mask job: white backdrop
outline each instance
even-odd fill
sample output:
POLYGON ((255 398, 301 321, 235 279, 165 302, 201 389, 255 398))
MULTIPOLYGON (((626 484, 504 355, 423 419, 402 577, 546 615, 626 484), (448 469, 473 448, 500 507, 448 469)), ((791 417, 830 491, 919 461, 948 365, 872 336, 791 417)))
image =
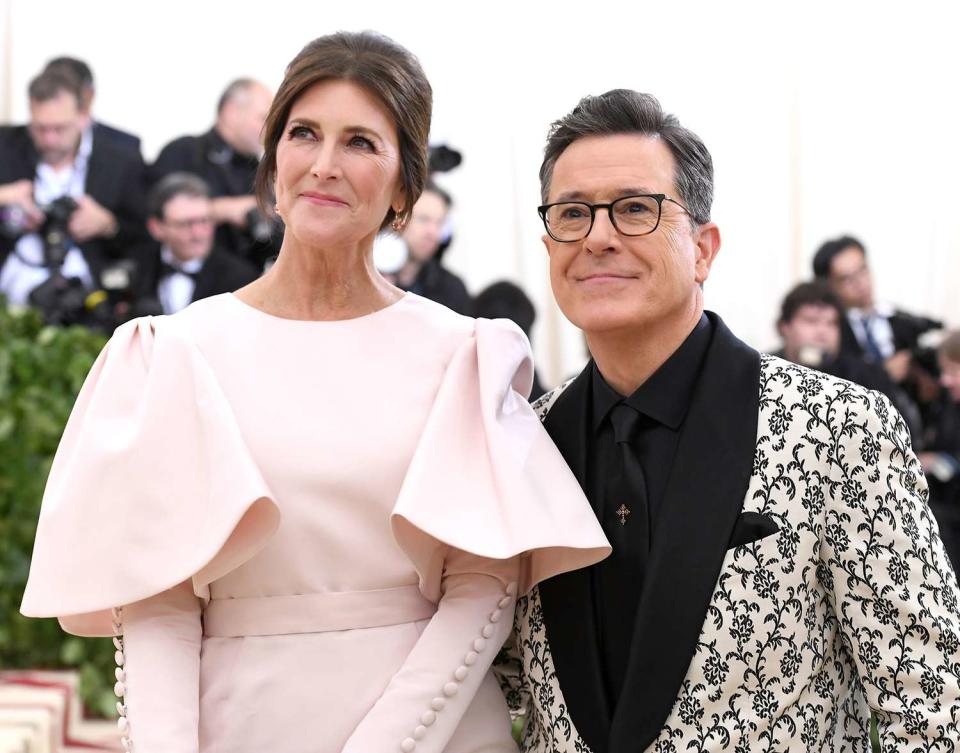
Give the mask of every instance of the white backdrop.
POLYGON ((0 0, 0 120, 25 120, 27 83, 49 57, 68 53, 88 60, 97 76, 99 118, 141 134, 148 160, 173 136, 204 131, 211 124, 216 98, 229 79, 248 74, 276 87, 289 60, 308 39, 339 29, 377 29, 418 53, 435 90, 434 141, 445 141, 464 151, 464 164, 444 181, 456 198, 456 240, 447 258, 474 292, 501 277, 522 283, 542 313, 533 342, 547 382, 554 383, 578 369, 584 357, 580 338, 551 305, 539 219, 537 173, 548 123, 570 109, 580 96, 622 86, 649 91, 706 141, 717 167, 714 216, 723 233, 723 249, 707 288, 707 301, 745 340, 762 349, 776 345, 773 322, 783 292, 809 273, 809 260, 822 239, 850 231, 868 245, 881 297, 960 326, 960 99, 955 94, 960 49, 955 37, 960 15, 954 2, 805 2, 782 10, 768 2, 497 2, 479 4, 375 2, 205 2, 178 0, 157 3, 0 0))

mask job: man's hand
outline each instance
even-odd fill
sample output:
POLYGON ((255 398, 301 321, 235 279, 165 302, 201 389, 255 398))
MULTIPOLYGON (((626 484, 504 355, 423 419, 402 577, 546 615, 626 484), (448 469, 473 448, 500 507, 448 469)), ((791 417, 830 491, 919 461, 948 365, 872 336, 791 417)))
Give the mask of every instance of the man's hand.
POLYGON ((902 383, 906 378, 910 370, 912 356, 909 350, 902 350, 897 352, 887 360, 884 364, 885 369, 892 380, 897 383, 902 383))
POLYGON ((213 199, 211 204, 214 221, 218 224, 229 223, 244 229, 247 225, 247 214, 258 205, 255 197, 251 195, 233 197, 222 197, 213 199))
POLYGON ((113 214, 88 195, 84 195, 76 200, 78 206, 69 219, 68 229, 72 239, 78 243, 82 243, 91 239, 101 237, 111 237, 117 233, 117 221, 113 214))
POLYGON ((44 219, 44 215, 34 202, 32 181, 25 179, 0 186, 0 205, 15 205, 21 208, 25 214, 27 231, 34 231, 41 225, 44 219))

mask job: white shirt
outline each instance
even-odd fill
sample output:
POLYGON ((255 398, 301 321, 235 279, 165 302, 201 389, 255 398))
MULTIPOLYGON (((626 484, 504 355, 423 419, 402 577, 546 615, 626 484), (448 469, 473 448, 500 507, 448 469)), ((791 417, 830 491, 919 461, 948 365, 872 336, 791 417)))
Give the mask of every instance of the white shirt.
MULTIPOLYGON (((30 292, 51 277, 51 272, 44 264, 43 242, 39 232, 23 235, 16 243, 14 249, 0 269, 0 293, 4 294, 10 303, 24 305, 28 304, 30 292)), ((84 195, 89 159, 92 148, 92 128, 87 128, 82 132, 78 152, 71 167, 58 171, 45 163, 38 163, 34 184, 35 202, 41 207, 62 196, 80 197, 84 195)), ((93 280, 88 264, 77 246, 71 243, 61 268, 63 276, 69 278, 79 278, 87 288, 93 288, 93 280)))
POLYGON ((198 273, 202 268, 206 258, 197 258, 185 262, 178 260, 168 246, 163 246, 160 253, 163 262, 184 272, 171 274, 162 277, 158 286, 158 298, 165 314, 171 314, 181 310, 191 303, 195 289, 196 282, 190 275, 198 273))

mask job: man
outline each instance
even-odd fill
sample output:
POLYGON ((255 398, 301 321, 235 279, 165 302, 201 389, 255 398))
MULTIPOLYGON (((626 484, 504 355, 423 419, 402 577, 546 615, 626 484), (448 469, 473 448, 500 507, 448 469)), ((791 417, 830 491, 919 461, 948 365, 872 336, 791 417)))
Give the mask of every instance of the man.
POLYGON ((846 310, 846 317, 844 321, 842 347, 845 352, 884 365, 892 379, 901 384, 907 381, 914 365, 913 352, 921 335, 930 330, 941 328, 943 323, 909 314, 875 300, 872 275, 867 262, 866 249, 860 241, 849 235, 824 242, 813 258, 813 274, 830 285, 846 310))
POLYGON ((87 63, 77 58, 63 56, 52 59, 48 62, 44 70, 61 72, 76 79, 80 88, 82 106, 91 116, 91 125, 95 133, 119 147, 133 149, 139 156, 141 148, 140 137, 96 120, 92 120, 93 104, 96 94, 93 72, 87 63))
POLYGON ((947 334, 938 349, 938 359, 942 392, 936 403, 925 444, 925 450, 918 455, 930 486, 930 505, 939 523, 945 545, 955 568, 960 567, 960 330, 947 334))
POLYGON ((958 586, 925 503, 925 484, 902 421, 877 393, 754 351, 736 338, 715 314, 703 311, 703 288, 720 247, 719 229, 710 219, 713 185, 712 158, 698 137, 662 111, 654 97, 623 89, 584 99, 551 129, 540 175, 552 287, 563 314, 584 331, 593 360, 577 378, 538 401, 544 424, 582 484, 614 549, 611 557, 598 565, 544 581, 518 605, 514 657, 521 661, 517 675, 504 668, 510 704, 527 714, 524 751, 609 753, 687 751, 869 751, 870 708, 876 711, 883 750, 949 751, 960 737, 960 619, 958 586))
POLYGON ((922 430, 918 408, 906 394, 888 375, 881 365, 841 351, 841 323, 843 319, 843 310, 839 300, 824 282, 816 281, 801 283, 788 292, 783 301, 777 327, 783 341, 783 348, 772 355, 818 370, 880 392, 888 397, 907 422, 912 438, 919 438, 922 430))
MULTIPOLYGON (((36 76, 29 86, 30 125, 0 129, 0 206, 5 206, 9 224, 7 237, 0 237, 0 290, 11 303, 26 304, 43 298, 47 307, 56 307, 58 292, 49 287, 55 282, 71 282, 67 289, 92 291, 100 287, 100 275, 111 262, 123 258, 131 245, 143 239, 143 163, 131 149, 120 149, 88 128, 90 118, 75 79, 53 70, 36 76)), ((81 294, 78 305, 82 308, 85 300, 81 294)))
POLYGON ((272 100, 272 93, 265 85, 248 78, 241 78, 230 83, 219 99, 215 125, 207 132, 198 136, 183 136, 166 145, 150 169, 149 179, 152 184, 171 172, 188 172, 200 176, 211 189, 213 218, 217 226, 217 245, 261 267, 279 251, 279 238, 271 238, 272 220, 261 216, 252 190, 261 152, 260 134, 272 100))
POLYGON ((472 300, 462 280, 443 266, 438 253, 452 202, 450 195, 433 182, 428 182, 414 208, 402 236, 407 249, 407 260, 397 275, 396 284, 404 290, 409 290, 429 299, 440 303, 461 314, 470 315, 472 310, 472 300))
POLYGON ((184 308, 192 302, 210 296, 233 291, 257 279, 258 271, 245 261, 214 247, 214 225, 208 188, 202 179, 190 173, 172 173, 159 181, 152 189, 147 199, 148 216, 147 227, 154 240, 138 250, 138 296, 142 302, 157 301, 164 314, 172 314, 184 308))

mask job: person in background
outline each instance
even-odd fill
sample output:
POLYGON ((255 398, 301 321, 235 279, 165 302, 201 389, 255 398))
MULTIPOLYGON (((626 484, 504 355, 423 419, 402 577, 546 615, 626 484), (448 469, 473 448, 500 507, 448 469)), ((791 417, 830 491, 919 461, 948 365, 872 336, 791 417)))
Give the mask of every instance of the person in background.
POLYGON ((396 283, 401 289, 410 291, 444 305, 458 313, 472 315, 472 300, 462 280, 443 266, 438 255, 444 229, 452 203, 450 195, 433 182, 428 182, 402 235, 408 250, 407 260, 396 276, 396 283))
POLYGON ((0 128, 0 207, 4 207, 4 235, 0 235, 0 290, 10 303, 35 305, 57 323, 81 322, 89 293, 100 288, 102 272, 112 263, 125 258, 130 248, 143 240, 143 164, 139 154, 128 148, 121 148, 90 126, 90 115, 75 77, 53 69, 36 76, 29 85, 30 125, 0 128))
POLYGON ((172 172, 188 172, 200 176, 210 187, 213 217, 217 227, 217 246, 250 261, 261 268, 277 254, 280 242, 273 218, 265 216, 258 208, 254 192, 254 181, 262 150, 260 136, 272 99, 272 92, 265 85, 250 78, 239 78, 230 83, 220 96, 215 124, 204 134, 178 137, 163 148, 148 173, 149 182, 153 184, 172 172))
MULTIPOLYGON (((520 287, 508 281, 500 281, 492 284, 483 290, 474 300, 474 315, 479 318, 496 319, 500 318, 509 319, 519 326, 529 340, 536 317, 536 311, 532 302, 520 287)), ((530 397, 531 402, 542 396, 545 392, 535 369, 530 397)))
POLYGON ((960 569, 960 331, 953 331, 946 336, 937 350, 942 391, 928 426, 924 452, 919 453, 918 457, 923 467, 930 489, 930 506, 938 520, 943 540, 955 570, 960 569))
POLYGON ((902 389, 894 382, 880 364, 860 358, 841 349, 841 323, 843 319, 843 309, 839 300, 828 285, 820 280, 798 284, 783 299, 776 327, 783 341, 782 349, 772 354, 792 362, 818 370, 880 392, 887 396, 904 417, 915 441, 920 438, 921 428, 919 409, 902 389))
POLYGON ((138 156, 141 152, 141 142, 139 137, 133 134, 102 122, 93 118, 93 105, 96 94, 94 78, 92 70, 88 64, 82 60, 72 57, 62 56, 53 59, 48 62, 44 70, 61 72, 74 77, 79 84, 83 107, 91 114, 91 126, 96 134, 101 135, 106 140, 121 148, 128 148, 134 150, 138 156))
POLYGON ((812 265, 815 278, 827 282, 838 297, 845 311, 845 317, 841 320, 842 328, 841 348, 844 352, 882 365, 896 383, 906 386, 914 399, 922 406, 934 397, 938 390, 935 377, 931 375, 933 365, 920 362, 917 357, 920 338, 926 332, 942 328, 941 322, 907 313, 887 303, 876 300, 873 280, 864 244, 853 236, 844 236, 824 242, 815 254, 812 265))
POLYGON ((214 246, 214 227, 209 189, 201 178, 189 173, 173 173, 160 180, 151 190, 147 198, 147 228, 153 240, 137 250, 138 298, 142 301, 156 301, 164 314, 175 313, 195 301, 214 295, 231 292, 248 284, 258 277, 258 271, 249 263, 214 246))

